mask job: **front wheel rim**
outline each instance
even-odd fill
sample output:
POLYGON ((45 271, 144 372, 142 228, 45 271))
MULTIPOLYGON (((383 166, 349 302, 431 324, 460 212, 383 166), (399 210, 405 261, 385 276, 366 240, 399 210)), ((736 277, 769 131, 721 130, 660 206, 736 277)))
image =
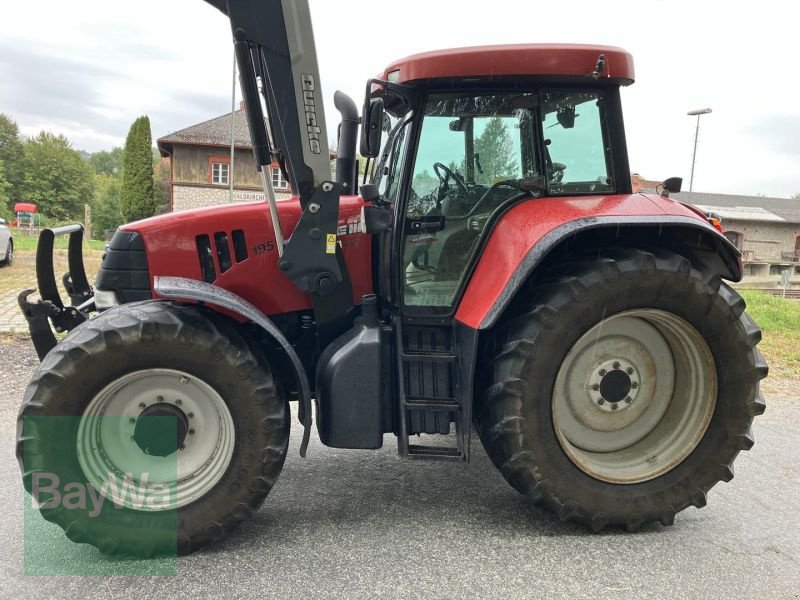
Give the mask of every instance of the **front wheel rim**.
POLYGON ((574 344, 565 357, 557 375, 552 398, 553 425, 560 445, 572 462, 591 477, 611 483, 633 484, 654 479, 673 469, 688 457, 705 435, 716 405, 717 379, 715 362, 708 346, 698 331, 685 320, 671 313, 656 309, 635 309, 604 319, 591 328, 574 344))
POLYGON ((183 507, 201 498, 217 485, 229 467, 235 448, 235 431, 232 416, 222 397, 208 384, 199 378, 184 372, 170 369, 146 369, 124 375, 105 387, 92 399, 83 414, 78 428, 77 443, 78 461, 89 483, 107 498, 130 509, 145 511, 158 511, 183 507), (170 406, 187 424, 183 446, 166 456, 154 456, 143 451, 135 438, 137 424, 143 412, 154 406, 170 406))

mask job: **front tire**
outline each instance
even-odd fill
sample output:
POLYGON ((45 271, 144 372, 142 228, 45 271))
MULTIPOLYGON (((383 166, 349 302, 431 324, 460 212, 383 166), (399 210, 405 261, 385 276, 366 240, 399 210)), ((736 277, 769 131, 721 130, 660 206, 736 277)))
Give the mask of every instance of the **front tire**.
POLYGON ((750 422, 765 409, 758 382, 767 375, 767 366, 756 347, 761 337, 760 330, 744 311, 744 300, 716 276, 672 252, 617 248, 593 253, 592 257, 555 266, 528 294, 516 302, 511 316, 498 326, 487 349, 491 363, 477 401, 476 419, 481 439, 491 459, 514 488, 557 513, 561 519, 579 521, 597 531, 611 524, 633 530, 652 520, 671 525, 676 514, 689 506, 704 507, 707 493, 718 481, 731 481, 735 456, 753 445, 750 422))
POLYGON ((34 479, 57 474, 59 502, 42 503, 42 516, 62 527, 71 540, 95 545, 102 553, 145 556, 189 553, 204 544, 221 539, 257 510, 278 478, 286 456, 289 432, 289 414, 286 402, 279 394, 269 367, 227 319, 195 307, 165 302, 145 302, 113 308, 75 329, 45 357, 26 390, 18 421, 17 454, 27 492, 32 493, 34 479), (87 498, 106 487, 106 499, 128 472, 134 473, 132 490, 147 490, 148 495, 118 494, 119 503, 105 502, 98 513, 88 501, 83 509, 77 501, 67 502, 68 493, 83 490, 87 498), (145 471, 149 482, 166 483, 151 489, 141 482, 145 471))

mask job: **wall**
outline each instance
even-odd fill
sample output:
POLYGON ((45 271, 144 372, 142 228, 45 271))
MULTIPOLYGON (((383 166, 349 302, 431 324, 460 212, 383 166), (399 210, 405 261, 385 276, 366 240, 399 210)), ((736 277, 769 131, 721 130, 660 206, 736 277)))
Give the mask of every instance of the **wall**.
MULTIPOLYGON (((198 186, 175 184, 173 188, 173 211, 177 212, 190 209, 225 204, 229 203, 229 188, 220 186, 198 186)), ((234 189, 233 202, 242 202, 259 200, 264 202, 265 198, 263 192, 251 190, 240 190, 234 189)), ((290 198, 292 193, 286 192, 276 192, 276 198, 280 200, 290 198)))
MULTIPOLYGON (((209 184, 209 157, 214 156, 229 158, 231 149, 224 147, 213 147, 181 145, 176 144, 173 149, 173 182, 178 183, 209 184)), ((261 189, 260 176, 255 166, 255 162, 251 149, 236 149, 234 160, 234 183, 236 187, 248 187, 261 189)))
POLYGON ((729 219, 725 219, 722 224, 726 231, 735 231, 744 235, 742 250, 745 260, 766 262, 775 261, 781 261, 781 253, 795 251, 795 240, 800 234, 800 224, 744 221, 739 222, 729 219))

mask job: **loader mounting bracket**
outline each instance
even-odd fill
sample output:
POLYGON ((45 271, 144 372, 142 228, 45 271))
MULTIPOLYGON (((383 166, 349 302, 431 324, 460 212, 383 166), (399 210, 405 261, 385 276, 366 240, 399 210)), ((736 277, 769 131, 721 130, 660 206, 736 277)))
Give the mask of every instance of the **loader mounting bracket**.
MULTIPOLYGON (((279 261, 279 267, 294 283, 303 292, 311 294, 317 327, 324 332, 326 325, 338 323, 353 307, 352 286, 337 235, 341 185, 331 181, 326 181, 317 187, 312 197, 303 207, 303 211, 279 261)), ((335 324, 330 334, 334 336, 339 332, 335 324)))

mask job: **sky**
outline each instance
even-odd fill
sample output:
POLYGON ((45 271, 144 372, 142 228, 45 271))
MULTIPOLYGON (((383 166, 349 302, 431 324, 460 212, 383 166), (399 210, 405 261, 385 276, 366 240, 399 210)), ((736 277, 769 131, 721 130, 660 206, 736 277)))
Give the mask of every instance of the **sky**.
MULTIPOLYGON (((800 55, 791 3, 768 0, 758 2, 662 0, 541 2, 534 0, 450 1, 310 0, 330 138, 338 120, 332 101, 333 92, 339 88, 361 103, 366 79, 397 59, 417 52, 452 47, 505 43, 559 42, 609 44, 623 47, 633 54, 638 80, 622 92, 631 169, 649 180, 681 175, 688 190, 696 122, 686 111, 709 107, 714 111, 701 117, 694 181, 694 191, 787 197, 800 192, 800 83, 792 57, 800 55)), ((154 139, 231 110, 232 50, 229 24, 223 15, 201 0, 99 0, 22 2, 2 0, 3 8, 0 24, 0 111, 15 119, 26 136, 44 129, 68 136, 75 148, 92 152, 123 144, 129 125, 140 113, 150 116, 154 139)))

